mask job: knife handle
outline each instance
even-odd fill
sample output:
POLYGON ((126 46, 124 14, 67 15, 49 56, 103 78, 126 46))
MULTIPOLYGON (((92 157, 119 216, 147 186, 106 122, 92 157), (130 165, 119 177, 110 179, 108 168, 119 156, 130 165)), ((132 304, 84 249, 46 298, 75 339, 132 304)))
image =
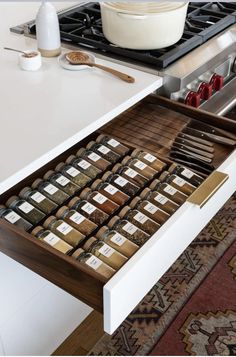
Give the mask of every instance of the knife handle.
POLYGON ((177 136, 181 136, 179 137, 186 139, 190 139, 194 141, 212 148, 214 147, 214 144, 212 142, 196 137, 197 136, 187 134, 182 132, 177 136))
POLYGON ((199 159, 205 162, 206 163, 210 163, 208 164, 212 163, 212 159, 210 159, 206 157, 202 156, 198 154, 192 153, 183 149, 177 148, 173 146, 172 147, 175 151, 179 151, 183 153, 187 154, 187 155, 197 159, 199 159))
POLYGON ((175 141, 183 145, 192 147, 205 151, 209 153, 214 153, 214 147, 210 147, 199 143, 191 140, 180 138, 182 137, 176 137, 175 141))
POLYGON ((206 158, 212 159, 210 160, 212 161, 214 157, 214 155, 213 154, 206 152, 202 150, 185 145, 177 144, 177 146, 175 142, 174 141, 173 146, 177 149, 181 149, 186 150, 191 152, 189 153, 195 153, 200 155, 206 158))

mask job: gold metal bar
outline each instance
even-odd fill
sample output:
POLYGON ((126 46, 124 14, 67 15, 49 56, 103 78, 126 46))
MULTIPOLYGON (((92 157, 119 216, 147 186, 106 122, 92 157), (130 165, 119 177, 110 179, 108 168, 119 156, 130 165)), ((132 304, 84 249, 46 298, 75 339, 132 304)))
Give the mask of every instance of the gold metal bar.
POLYGON ((196 205, 200 206, 201 209, 207 202, 219 189, 228 179, 229 175, 218 171, 214 171, 193 193, 188 199, 187 201, 196 205))

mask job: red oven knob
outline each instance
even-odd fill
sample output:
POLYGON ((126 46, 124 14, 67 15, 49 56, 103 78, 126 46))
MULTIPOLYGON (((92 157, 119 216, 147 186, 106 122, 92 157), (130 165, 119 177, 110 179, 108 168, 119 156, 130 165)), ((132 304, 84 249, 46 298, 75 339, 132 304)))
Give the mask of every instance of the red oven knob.
POLYGON ((210 83, 212 86, 214 91, 220 91, 224 84, 224 77, 215 73, 216 74, 213 74, 211 78, 210 83))
POLYGON ((196 108, 200 106, 200 100, 201 102, 200 94, 192 91, 189 91, 186 96, 185 99, 184 103, 188 105, 192 106, 196 108))
POLYGON ((199 86, 198 91, 199 95, 200 93, 200 98, 206 100, 208 100, 212 95, 213 87, 211 83, 202 82, 199 86))

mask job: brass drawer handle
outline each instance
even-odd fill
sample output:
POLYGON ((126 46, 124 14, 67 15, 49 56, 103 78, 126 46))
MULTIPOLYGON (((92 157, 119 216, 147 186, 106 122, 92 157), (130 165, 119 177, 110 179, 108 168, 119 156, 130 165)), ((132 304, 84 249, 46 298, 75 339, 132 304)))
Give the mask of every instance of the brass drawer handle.
POLYGON ((193 193, 187 200, 189 202, 199 206, 200 206, 201 209, 207 202, 219 189, 228 179, 229 175, 218 171, 214 171, 193 193))

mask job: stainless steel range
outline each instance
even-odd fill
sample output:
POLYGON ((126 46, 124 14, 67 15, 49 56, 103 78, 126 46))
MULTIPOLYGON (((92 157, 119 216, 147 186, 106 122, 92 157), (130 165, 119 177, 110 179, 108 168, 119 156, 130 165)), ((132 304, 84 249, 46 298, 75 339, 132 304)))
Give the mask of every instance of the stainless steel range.
MULTIPOLYGON (((236 104, 236 3, 200 3, 194 2, 189 5, 184 34, 178 43, 170 47, 160 50, 144 51, 130 50, 118 47, 108 42, 103 35, 100 8, 98 3, 86 2, 60 12, 59 17, 61 37, 67 48, 84 48, 96 52, 98 57, 107 58, 113 61, 148 72, 160 75, 164 78, 164 84, 158 93, 174 100, 180 101, 195 107, 200 107, 208 111, 223 115, 232 110, 230 116, 235 117, 232 109, 236 104)), ((27 36, 35 36, 35 23, 33 21, 10 29, 14 31, 23 33, 27 36)))

